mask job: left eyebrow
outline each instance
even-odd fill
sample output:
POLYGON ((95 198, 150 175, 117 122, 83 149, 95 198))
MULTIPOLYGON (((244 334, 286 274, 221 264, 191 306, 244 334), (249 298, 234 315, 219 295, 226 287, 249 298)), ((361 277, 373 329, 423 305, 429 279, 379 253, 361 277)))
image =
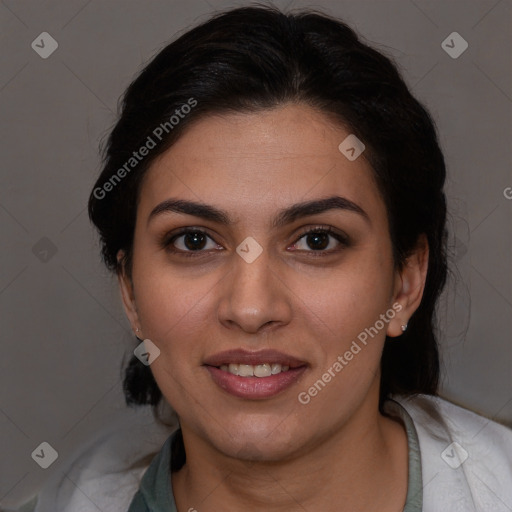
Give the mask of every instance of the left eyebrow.
POLYGON ((338 209, 356 213, 362 217, 367 222, 371 224, 369 216, 364 209, 352 201, 346 198, 338 196, 333 196, 325 199, 315 200, 294 204, 279 212, 272 222, 272 227, 276 228, 291 223, 300 218, 310 216, 331 210, 338 209))
MULTIPOLYGON (((277 228, 293 222, 297 219, 325 212, 334 209, 338 209, 355 213, 359 215, 367 222, 371 224, 370 218, 363 208, 349 199, 338 196, 332 196, 332 197, 294 204, 280 211, 272 221, 272 227, 277 228)), ((157 216, 164 213, 171 212, 184 214, 198 217, 224 225, 230 225, 235 223, 228 213, 211 205, 194 201, 170 198, 157 205, 151 212, 148 217, 147 223, 157 216)))

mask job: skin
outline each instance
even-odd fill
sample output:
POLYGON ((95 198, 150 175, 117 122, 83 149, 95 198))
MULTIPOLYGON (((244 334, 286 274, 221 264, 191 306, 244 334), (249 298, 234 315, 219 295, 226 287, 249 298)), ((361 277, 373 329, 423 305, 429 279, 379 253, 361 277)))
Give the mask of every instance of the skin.
MULTIPOLYGON (((386 334, 395 338, 420 304, 426 276, 428 249, 424 238, 400 271, 395 269, 385 206, 364 155, 350 162, 337 147, 351 132, 306 105, 291 104, 263 112, 208 117, 195 122, 173 146, 153 162, 142 183, 133 247, 133 269, 131 278, 121 271, 119 278, 125 311, 139 337, 152 339, 162 353, 150 366, 162 393, 180 417, 188 463, 171 478, 178 511, 258 510, 281 511, 402 511, 406 499, 408 471, 407 437, 403 424, 378 413, 379 365, 386 334), (217 386, 202 363, 210 355, 233 348, 274 348, 307 362, 308 368, 297 383, 278 395, 264 400, 249 400, 231 396, 217 386), (298 393, 308 390, 364 330, 395 304, 402 309, 306 406, 297 400, 298 393), (361 206, 370 219, 347 210, 331 210, 295 220, 291 224, 272 229, 271 219, 290 204, 340 195, 361 206), (194 216, 168 212, 147 220, 154 206, 171 197, 204 202, 224 210, 237 222, 226 226, 194 216), (202 228, 210 236, 199 257, 174 254, 162 247, 158 240, 184 227, 202 228), (348 247, 328 236, 324 256, 316 257, 315 241, 302 236, 301 229, 328 226, 349 236, 348 247), (238 245, 249 235, 264 249, 256 260, 249 264, 235 252, 238 245)), ((174 249, 188 250, 183 237, 174 240, 174 249)))

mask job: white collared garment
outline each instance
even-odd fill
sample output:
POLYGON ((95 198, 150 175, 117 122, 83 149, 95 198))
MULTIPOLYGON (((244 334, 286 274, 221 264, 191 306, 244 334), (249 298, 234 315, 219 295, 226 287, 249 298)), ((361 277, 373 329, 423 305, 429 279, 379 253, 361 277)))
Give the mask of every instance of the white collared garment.
MULTIPOLYGON (((386 411, 401 418, 408 429, 409 453, 409 468, 413 468, 415 455, 410 442, 417 436, 421 474, 409 479, 408 500, 418 496, 417 489, 411 489, 411 482, 421 481, 422 508, 417 508, 425 512, 512 512, 512 430, 498 423, 439 397, 420 395, 409 397, 395 395, 386 404, 386 411), (412 437, 411 423, 416 436, 412 437)), ((140 415, 141 421, 135 421, 131 411, 129 423, 122 417, 68 464, 64 471, 47 483, 34 500, 17 510, 25 512, 96 512, 127 512, 149 466, 175 429, 148 420, 148 415, 140 415)))

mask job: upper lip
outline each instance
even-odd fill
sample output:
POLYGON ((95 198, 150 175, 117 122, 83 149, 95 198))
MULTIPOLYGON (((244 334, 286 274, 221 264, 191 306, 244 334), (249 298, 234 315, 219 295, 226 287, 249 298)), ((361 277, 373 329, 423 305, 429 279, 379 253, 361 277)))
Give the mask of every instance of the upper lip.
POLYGON ((233 349, 217 353, 205 359, 204 364, 217 367, 231 363, 240 364, 255 365, 267 363, 276 363, 294 368, 306 365, 307 363, 295 357, 275 350, 269 349, 254 351, 249 351, 242 349, 233 349))

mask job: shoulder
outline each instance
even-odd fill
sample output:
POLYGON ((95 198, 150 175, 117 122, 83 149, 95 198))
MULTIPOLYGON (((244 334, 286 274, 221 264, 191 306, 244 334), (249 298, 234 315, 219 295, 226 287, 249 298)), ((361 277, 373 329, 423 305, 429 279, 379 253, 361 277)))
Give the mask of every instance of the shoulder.
POLYGON ((468 512, 474 510, 512 511, 512 429, 475 412, 455 404, 443 398, 426 395, 415 395, 411 397, 393 396, 411 416, 418 435, 421 457, 425 512, 458 511, 468 512))
POLYGON ((126 410, 102 432, 98 434, 71 456, 56 476, 46 483, 37 496, 37 503, 33 512, 98 512, 116 512, 127 510, 151 461, 160 450, 174 428, 157 423, 148 407, 135 410, 126 410))

